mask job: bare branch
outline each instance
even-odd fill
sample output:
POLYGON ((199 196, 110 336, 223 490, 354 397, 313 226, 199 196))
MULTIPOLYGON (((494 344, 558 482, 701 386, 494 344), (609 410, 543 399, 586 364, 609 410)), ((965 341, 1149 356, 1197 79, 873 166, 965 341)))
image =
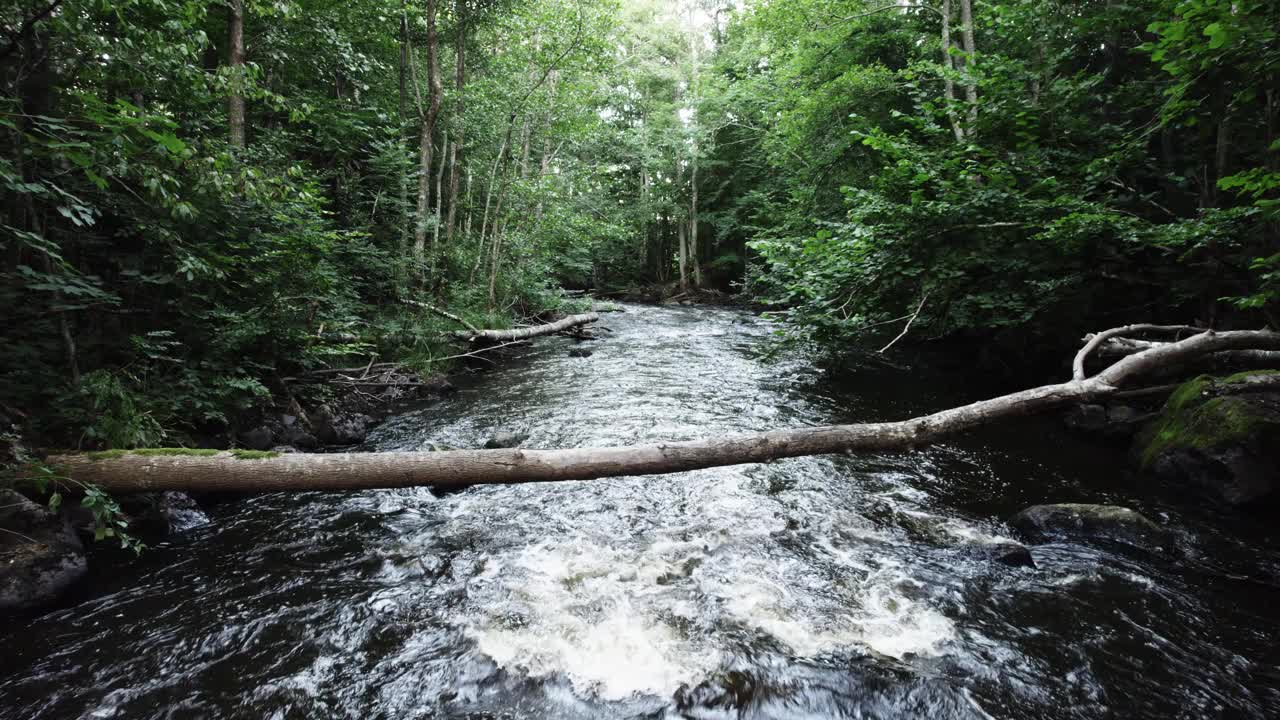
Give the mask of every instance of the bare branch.
POLYGON ((1147 324, 1137 324, 1110 329, 1092 336, 1087 343, 1076 355, 1073 362, 1073 379, 1077 381, 1084 380, 1086 376, 1084 367, 1087 359, 1100 345, 1113 338, 1117 338, 1127 335, 1158 332, 1164 333, 1203 332, 1203 329, 1189 326, 1163 326, 1147 324))
POLYGON ((903 328, 900 334, 877 352, 884 353, 905 336, 924 306, 928 298, 930 293, 926 292, 921 299, 920 303, 903 328))

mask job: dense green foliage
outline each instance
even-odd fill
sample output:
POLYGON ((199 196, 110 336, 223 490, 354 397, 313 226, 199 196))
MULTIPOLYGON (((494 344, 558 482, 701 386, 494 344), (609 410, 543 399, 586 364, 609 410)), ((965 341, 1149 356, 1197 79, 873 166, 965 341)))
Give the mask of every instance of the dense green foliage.
POLYGON ((558 286, 612 288, 651 284, 740 288, 787 310, 796 327, 818 339, 842 340, 922 306, 916 328, 932 336, 972 332, 1073 342, 1080 329, 1136 319, 1275 324, 1280 286, 1280 141, 1276 136, 1280 15, 1270 3, 1217 0, 1047 3, 1022 0, 979 2, 944 0, 904 5, 859 0, 686 1, 488 0, 276 0, 10 0, 0 12, 0 181, 4 188, 0 298, 6 317, 0 351, 0 410, 22 412, 44 431, 91 448, 153 445, 227 427, 241 410, 284 390, 280 379, 303 369, 376 356, 425 361, 444 355, 449 321, 407 301, 427 299, 481 325, 499 326, 558 306, 558 286))
POLYGON ((0 59, 0 179, 5 191, 0 298, 6 317, 0 351, 0 398, 47 429, 89 447, 154 445, 192 431, 214 431, 232 421, 237 411, 282 390, 278 378, 346 357, 439 355, 448 322, 400 302, 422 295, 483 325, 495 326, 557 306, 556 276, 580 273, 582 251, 565 239, 605 237, 608 231, 576 197, 594 181, 597 165, 576 152, 593 134, 612 7, 568 2, 442 3, 434 11, 439 74, 453 81, 459 44, 467 47, 464 111, 457 113, 458 86, 444 83, 433 164, 422 170, 418 141, 428 84, 428 23, 424 6, 385 2, 247 2, 242 12, 246 63, 232 64, 229 45, 235 5, 174 0, 17 1, 1 11, 8 34, 0 59), (228 102, 236 94, 247 105, 243 148, 229 131, 228 102), (424 227, 432 252, 415 257, 412 233, 424 227), (414 203, 420 173, 428 173, 426 213, 414 203), (446 154, 445 144, 463 131, 467 139, 462 153, 446 154), (442 230, 446 208, 454 210, 455 231, 442 230), (409 60, 400 86, 401 48, 409 60))
POLYGON ((1277 130, 1280 13, 1272 3, 1199 0, 1052 2, 1005 0, 972 3, 974 52, 965 52, 960 0, 951 3, 949 63, 943 61, 941 1, 896 8, 890 2, 792 0, 762 4, 729 20, 715 62, 715 144, 708 213, 717 219, 717 236, 752 247, 758 254, 749 279, 755 292, 790 308, 792 317, 820 337, 845 338, 878 321, 910 313, 927 297, 918 325, 932 335, 974 331, 1072 343, 1082 329, 1142 319, 1275 325, 1277 316, 1277 170, 1280 160, 1277 130))

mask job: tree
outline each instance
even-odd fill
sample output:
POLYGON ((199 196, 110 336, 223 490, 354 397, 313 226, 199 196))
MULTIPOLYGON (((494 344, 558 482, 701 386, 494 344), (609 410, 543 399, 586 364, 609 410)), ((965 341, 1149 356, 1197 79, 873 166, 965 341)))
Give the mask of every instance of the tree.
POLYGON ((245 101, 240 86, 244 80, 245 53, 244 48, 244 21, 243 0, 228 0, 228 65, 231 70, 231 79, 232 87, 228 102, 228 121, 230 144, 237 148, 244 148, 246 143, 245 132, 245 101))

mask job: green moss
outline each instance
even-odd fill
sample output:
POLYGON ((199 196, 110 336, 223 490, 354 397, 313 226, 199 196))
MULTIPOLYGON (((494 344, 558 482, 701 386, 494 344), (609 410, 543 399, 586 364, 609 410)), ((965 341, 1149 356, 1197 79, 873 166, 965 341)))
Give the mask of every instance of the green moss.
POLYGON ((1143 435, 1142 467, 1148 467, 1164 452, 1181 448, 1204 450, 1246 440, 1258 432, 1261 427, 1274 421, 1259 414, 1247 399, 1231 395, 1213 397, 1211 392, 1216 385, 1234 382, 1248 376, 1262 374, 1258 370, 1220 378, 1201 376, 1181 385, 1170 397, 1155 424, 1143 435))
POLYGON ((129 451, 133 454, 141 456, 186 456, 207 457, 217 455, 220 451, 213 449, 171 448, 143 448, 129 451))
POLYGON ((1251 377, 1266 376, 1275 376, 1280 375, 1280 370, 1254 370, 1236 373, 1221 379, 1220 383, 1227 384, 1243 381, 1251 377))
POLYGON ((139 448, 141 449, 123 450, 119 449, 87 453, 87 457, 92 460, 118 459, 127 455, 134 455, 146 457, 165 456, 189 456, 206 457, 218 455, 219 451, 212 449, 170 448, 139 448))
POLYGON ((269 459, 279 457, 282 453, 271 451, 263 451, 240 449, 236 449, 231 451, 232 456, 237 459, 244 460, 252 460, 269 459))

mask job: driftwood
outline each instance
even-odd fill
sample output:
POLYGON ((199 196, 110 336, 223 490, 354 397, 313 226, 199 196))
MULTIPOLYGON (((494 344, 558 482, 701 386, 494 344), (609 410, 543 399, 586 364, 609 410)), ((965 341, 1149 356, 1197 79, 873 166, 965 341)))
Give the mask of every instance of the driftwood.
POLYGON ((583 314, 569 316, 552 323, 530 327, 505 330, 492 330, 458 331, 457 337, 473 342, 494 343, 501 343, 532 338, 562 331, 599 320, 599 314, 595 312, 583 314))
POLYGON ((466 320, 455 314, 449 312, 434 305, 416 300, 404 299, 402 302, 424 309, 463 325, 470 333, 478 333, 482 331, 466 320))
MULTIPOLYGON (((1152 340, 1110 335, 1097 339, 1106 333, 1095 334, 1084 335, 1083 341, 1094 346, 1097 357, 1114 359, 1130 355, 1165 345, 1168 341, 1152 340)), ((1280 351, 1255 348, 1228 350, 1215 353, 1211 357, 1228 365, 1237 365, 1250 368, 1259 367, 1280 367, 1280 351)), ((1130 326, 1130 328, 1155 328, 1156 332, 1189 334, 1204 332, 1203 328, 1195 328, 1184 326, 1130 326)))
MULTIPOLYGON (((692 441, 631 446, 548 450, 512 449, 346 454, 290 454, 243 460, 228 452, 207 456, 158 452, 51 456, 47 462, 75 481, 93 483, 114 492, 164 490, 233 491, 344 490, 427 485, 442 489, 465 487, 472 484, 559 481, 669 473, 807 455, 853 452, 910 450, 993 421, 1029 414, 1076 402, 1111 396, 1156 370, 1226 350, 1280 350, 1280 333, 1269 331, 1206 331, 1126 356, 1095 375, 1030 389, 903 421, 799 428, 692 441)), ((1077 354, 1075 365, 1083 368, 1100 344, 1091 342, 1077 354)))

